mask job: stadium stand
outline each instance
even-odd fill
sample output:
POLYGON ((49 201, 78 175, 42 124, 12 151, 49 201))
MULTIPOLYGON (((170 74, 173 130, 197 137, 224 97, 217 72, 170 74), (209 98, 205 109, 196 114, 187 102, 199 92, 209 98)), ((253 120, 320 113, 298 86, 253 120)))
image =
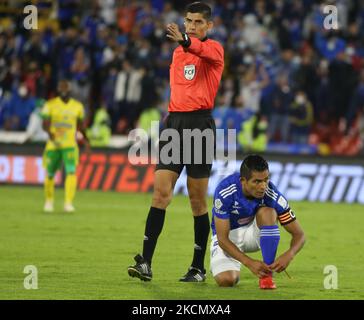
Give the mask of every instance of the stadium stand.
MULTIPOLYGON (((266 151, 351 155, 363 153, 364 67, 364 1, 267 0, 244 1, 212 0, 215 30, 209 35, 224 44, 226 68, 216 102, 215 117, 223 129, 236 128, 238 137, 250 115, 261 114, 268 122, 266 151), (325 15, 323 7, 330 3, 338 8, 339 29, 326 30, 323 26, 325 15)), ((0 1, 0 128, 2 135, 26 130, 31 115, 40 101, 54 96, 58 79, 65 77, 71 80, 75 96, 86 105, 88 126, 92 127, 97 109, 105 109, 110 117, 113 136, 126 135, 137 126, 140 115, 154 109, 162 116, 166 113, 169 96, 169 65, 174 45, 165 37, 165 25, 173 21, 182 25, 179 13, 189 1, 124 1, 118 0, 96 1, 67 0, 49 1, 0 1), (38 7, 38 30, 26 30, 23 24, 25 14, 22 10, 27 3, 38 7)), ((252 125, 244 127, 254 136, 259 130, 252 125)), ((239 144, 239 148, 244 150, 245 143, 239 144)))

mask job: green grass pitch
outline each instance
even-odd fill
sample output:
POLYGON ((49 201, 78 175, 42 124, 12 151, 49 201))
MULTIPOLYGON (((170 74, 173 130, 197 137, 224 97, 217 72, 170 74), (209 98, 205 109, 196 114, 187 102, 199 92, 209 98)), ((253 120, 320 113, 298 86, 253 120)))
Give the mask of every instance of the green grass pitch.
MULTIPOLYGON (((39 187, 0 186, 0 299, 163 299, 208 299, 234 300, 257 299, 364 299, 363 281, 364 213, 363 206, 356 204, 345 204, 296 202, 291 204, 306 234, 307 242, 288 268, 291 280, 283 273, 275 275, 278 290, 264 291, 258 289, 258 280, 246 268, 242 267, 240 284, 233 288, 218 288, 209 272, 206 283, 179 283, 178 278, 185 272, 191 261, 193 246, 193 221, 187 197, 176 196, 169 207, 163 232, 160 236, 153 263, 154 279, 147 284, 127 275, 127 266, 133 263, 133 256, 141 250, 145 221, 152 194, 127 194, 84 191, 77 193, 75 203, 78 212, 70 214, 62 213, 63 189, 56 189, 56 211, 51 214, 42 213, 43 190, 39 187), (38 290, 28 290, 24 289, 24 278, 28 275, 23 272, 25 265, 36 265, 38 272, 38 290), (324 289, 325 265, 336 265, 338 273, 338 289, 324 289)), ((278 251, 282 252, 289 246, 290 236, 281 228, 281 241, 278 251)), ((209 254, 206 254, 206 265, 209 266, 209 254)), ((254 257, 261 257, 258 252, 254 257)))

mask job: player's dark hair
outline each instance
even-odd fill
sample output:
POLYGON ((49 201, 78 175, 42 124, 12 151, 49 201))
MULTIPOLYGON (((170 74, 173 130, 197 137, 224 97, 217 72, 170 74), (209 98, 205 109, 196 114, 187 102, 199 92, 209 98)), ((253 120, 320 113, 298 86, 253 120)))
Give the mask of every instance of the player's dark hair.
POLYGON ((210 19, 211 21, 212 12, 210 6, 202 2, 194 2, 186 6, 185 13, 187 14, 188 12, 193 13, 198 13, 202 14, 203 18, 209 21, 210 19))
POLYGON ((262 171, 269 170, 269 167, 267 161, 262 157, 258 155, 254 154, 253 154, 246 157, 241 165, 240 170, 240 177, 245 179, 248 180, 251 178, 252 174, 253 171, 264 172, 262 171))

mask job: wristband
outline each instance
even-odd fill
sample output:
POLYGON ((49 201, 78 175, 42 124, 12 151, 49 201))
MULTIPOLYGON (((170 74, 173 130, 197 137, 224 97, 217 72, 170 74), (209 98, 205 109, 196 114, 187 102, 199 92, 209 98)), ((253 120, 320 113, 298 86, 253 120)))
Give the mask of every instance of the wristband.
POLYGON ((188 33, 182 33, 183 40, 177 42, 185 48, 187 48, 191 45, 191 41, 188 35, 186 34, 188 33))

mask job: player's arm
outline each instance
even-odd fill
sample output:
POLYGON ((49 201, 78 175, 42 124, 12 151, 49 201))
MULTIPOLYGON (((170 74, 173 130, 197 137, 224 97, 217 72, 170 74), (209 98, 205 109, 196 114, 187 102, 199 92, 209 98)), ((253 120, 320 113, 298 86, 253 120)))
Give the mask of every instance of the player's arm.
POLYGON ((51 130, 51 121, 50 117, 46 116, 42 116, 42 127, 44 131, 48 134, 50 140, 54 142, 52 143, 56 143, 55 135, 54 134, 51 130))
POLYGON ((259 277, 267 276, 270 272, 269 268, 263 261, 255 260, 249 257, 241 251, 239 249, 229 238, 230 228, 230 219, 221 219, 215 216, 214 217, 217 237, 219 245, 225 252, 233 258, 239 261, 244 265, 251 270, 252 273, 259 277))
POLYGON ((273 264, 269 266, 272 270, 279 273, 285 270, 293 259, 296 254, 300 251, 303 246, 305 242, 305 237, 304 232, 297 220, 293 220, 293 221, 287 224, 283 225, 283 226, 288 233, 290 233, 292 238, 290 244, 290 248, 276 259, 273 264))
POLYGON ((222 46, 215 45, 208 42, 203 42, 198 39, 193 37, 191 39, 186 33, 182 33, 179 29, 177 24, 172 23, 167 26, 167 33, 168 31, 167 37, 173 41, 175 41, 182 45, 185 50, 201 58, 207 60, 211 63, 223 65, 224 61, 224 52, 222 46))
POLYGON ((53 135, 50 130, 50 125, 51 123, 50 118, 46 117, 43 117, 42 120, 42 126, 43 130, 47 133, 50 139, 53 140, 53 135))
POLYGON ((48 134, 50 140, 54 142, 55 142, 55 137, 53 132, 51 132, 51 107, 49 103, 48 102, 44 104, 44 105, 41 112, 42 122, 42 127, 44 131, 48 134))
POLYGON ((212 44, 208 42, 203 42, 196 38, 190 38, 190 44, 188 48, 187 46, 187 51, 201 58, 201 59, 205 59, 214 64, 221 64, 221 66, 224 62, 224 56, 223 58, 224 53, 222 47, 212 44))
POLYGON ((78 118, 77 123, 77 131, 78 131, 83 135, 85 150, 88 155, 90 152, 90 145, 88 137, 86 133, 86 129, 85 122, 84 123, 83 118, 78 118))

